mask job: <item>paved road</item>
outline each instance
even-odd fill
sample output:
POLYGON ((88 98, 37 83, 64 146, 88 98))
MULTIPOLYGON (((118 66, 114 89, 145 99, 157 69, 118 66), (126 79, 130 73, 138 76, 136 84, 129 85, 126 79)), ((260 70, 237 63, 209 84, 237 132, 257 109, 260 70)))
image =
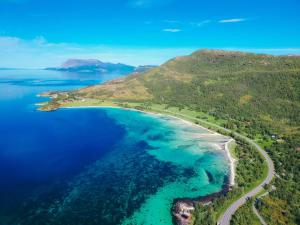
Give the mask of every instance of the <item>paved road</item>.
POLYGON ((265 180, 259 185, 251 191, 246 194, 239 199, 230 206, 221 217, 218 221, 218 225, 230 225, 230 221, 232 216, 237 210, 240 206, 241 206, 246 203, 247 198, 252 197, 256 195, 262 190, 264 185, 270 183, 274 176, 275 172, 273 163, 271 159, 265 151, 256 143, 252 140, 242 135, 235 133, 235 135, 241 138, 242 138, 252 145, 262 154, 266 161, 268 166, 268 174, 265 180))
MULTIPOLYGON (((268 167, 268 174, 265 180, 260 184, 252 190, 246 194, 229 206, 229 207, 217 222, 218 225, 230 225, 230 221, 233 215, 237 210, 240 207, 246 202, 247 198, 253 197, 255 196, 263 189, 264 185, 269 184, 272 180, 275 174, 274 166, 273 162, 267 153, 255 142, 251 139, 245 136, 235 132, 233 132, 234 135, 246 141, 257 149, 262 155, 264 157, 268 167)), ((225 128, 201 119, 196 119, 198 121, 208 125, 219 129, 224 131, 231 132, 231 130, 225 128)), ((174 113, 167 110, 166 111, 172 114, 180 116, 189 118, 193 120, 195 120, 193 117, 185 115, 178 113, 174 113)))

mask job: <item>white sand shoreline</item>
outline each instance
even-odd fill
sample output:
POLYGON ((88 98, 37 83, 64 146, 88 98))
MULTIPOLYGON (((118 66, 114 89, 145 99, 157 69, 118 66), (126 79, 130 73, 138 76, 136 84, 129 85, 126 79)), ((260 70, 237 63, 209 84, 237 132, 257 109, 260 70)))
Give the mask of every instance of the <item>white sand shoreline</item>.
MULTIPOLYGON (((177 119, 184 123, 188 124, 190 126, 196 126, 207 131, 212 134, 220 135, 221 136, 225 136, 200 125, 184 119, 171 115, 160 113, 151 112, 145 111, 140 110, 131 108, 127 108, 116 106, 69 106, 67 107, 60 107, 62 108, 69 109, 73 109, 80 108, 78 109, 91 108, 114 108, 118 109, 127 110, 136 111, 152 115, 159 116, 165 116, 177 119)), ((235 184, 235 161, 236 161, 233 157, 230 152, 229 145, 235 139, 230 138, 230 140, 226 142, 225 141, 224 150, 229 161, 230 167, 230 171, 229 182, 230 186, 234 186, 235 184)))
POLYGON ((236 158, 235 160, 231 154, 229 144, 232 142, 234 142, 234 139, 231 138, 228 142, 225 143, 225 150, 230 163, 230 175, 229 179, 230 183, 230 186, 234 186, 235 184, 235 170, 236 158))

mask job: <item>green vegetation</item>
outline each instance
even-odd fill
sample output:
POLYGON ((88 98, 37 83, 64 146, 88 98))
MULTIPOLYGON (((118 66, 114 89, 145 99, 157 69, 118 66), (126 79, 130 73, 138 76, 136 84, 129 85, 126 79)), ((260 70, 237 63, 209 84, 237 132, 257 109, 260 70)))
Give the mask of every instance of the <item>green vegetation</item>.
POLYGON ((270 155, 274 162, 276 169, 277 173, 280 178, 276 179, 274 183, 276 189, 271 192, 269 196, 259 199, 257 203, 257 207, 268 224, 274 225, 277 224, 300 224, 300 192, 299 188, 300 180, 300 158, 299 149, 294 146, 298 146, 299 140, 293 140, 296 142, 288 141, 283 143, 279 142, 275 142, 270 148, 270 155))
MULTIPOLYGON (((300 155, 300 57, 280 57, 234 52, 204 50, 196 52, 189 56, 176 58, 159 67, 142 74, 136 74, 101 85, 88 87, 74 92, 59 94, 49 103, 43 106, 43 110, 51 110, 63 106, 70 106, 74 104, 85 105, 89 102, 93 105, 103 105, 103 100, 123 107, 134 107, 139 109, 166 113, 184 118, 221 132, 227 132, 222 127, 226 128, 244 135, 254 140, 267 150, 274 162, 276 170, 279 176, 274 180, 275 190, 271 191, 270 195, 261 199, 258 203, 258 209, 269 224, 300 224, 300 190, 299 185, 300 155)), ((255 152, 241 140, 237 140, 238 144, 236 154, 239 159, 237 167, 237 180, 239 187, 232 190, 226 197, 218 199, 219 204, 215 203, 211 206, 218 216, 227 205, 248 189, 255 186, 260 179, 257 175, 266 173, 264 167, 256 167, 261 161, 255 152), (244 157, 254 157, 254 161, 250 160, 244 162, 244 157), (247 155, 242 149, 247 149, 247 155), (256 175, 254 171, 260 171, 256 175)), ((242 209, 239 213, 239 221, 243 221, 241 216, 247 217, 242 209)))
POLYGON ((194 225, 209 225, 214 224, 216 223, 216 219, 213 208, 211 205, 206 206, 208 207, 202 207, 199 203, 195 208, 195 216, 194 225))
POLYGON ((235 141, 231 141, 233 142, 230 142, 228 148, 229 146, 230 155, 234 158, 232 159, 238 160, 238 157, 236 153, 236 149, 237 145, 235 141))
POLYGON ((233 225, 246 225, 244 224, 251 225, 261 225, 260 221, 254 213, 252 209, 252 200, 248 200, 245 205, 244 205, 240 208, 237 211, 233 217, 231 222, 232 224, 233 225))

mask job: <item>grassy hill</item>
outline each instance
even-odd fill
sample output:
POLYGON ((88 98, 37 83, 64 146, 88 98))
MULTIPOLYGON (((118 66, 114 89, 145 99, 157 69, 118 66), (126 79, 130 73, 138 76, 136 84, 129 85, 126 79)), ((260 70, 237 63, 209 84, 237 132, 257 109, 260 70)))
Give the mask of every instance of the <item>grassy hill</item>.
POLYGON ((275 182, 276 189, 267 198, 260 200, 258 207, 267 219, 269 224, 277 224, 278 218, 282 218, 280 224, 296 224, 300 222, 300 191, 299 187, 300 177, 300 57, 262 55, 239 52, 212 50, 201 50, 190 55, 173 59, 161 66, 144 73, 136 74, 100 85, 93 86, 67 93, 58 94, 53 101, 43 106, 43 110, 51 110, 66 105, 97 105, 104 101, 108 101, 114 104, 123 104, 133 103, 142 107, 154 105, 161 105, 167 108, 178 108, 178 110, 188 111, 204 118, 213 118, 214 122, 220 125, 246 135, 264 146, 274 161, 278 177, 275 182))
POLYGON ((267 131, 283 134, 292 134, 300 132, 300 57, 278 57, 267 55, 261 55, 238 52, 231 52, 212 50, 203 50, 184 57, 179 57, 171 60, 159 67, 142 74, 137 74, 101 85, 88 87, 71 93, 78 97, 107 100, 137 102, 152 102, 171 106, 186 107, 198 111, 203 111, 215 116, 227 119, 247 122, 248 126, 258 122, 271 128, 267 131))

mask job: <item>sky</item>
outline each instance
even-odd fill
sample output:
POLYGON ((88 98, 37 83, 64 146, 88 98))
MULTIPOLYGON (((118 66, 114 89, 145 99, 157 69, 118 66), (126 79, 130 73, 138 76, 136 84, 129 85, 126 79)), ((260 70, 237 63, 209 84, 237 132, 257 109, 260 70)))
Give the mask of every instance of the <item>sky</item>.
POLYGON ((173 57, 189 54, 196 50, 203 48, 226 49, 279 55, 286 54, 300 54, 300 0, 292 0, 183 0, 87 0, 0 0, 0 67, 39 68, 57 66, 69 58, 97 59, 107 62, 119 62, 134 65, 158 65, 173 57))

